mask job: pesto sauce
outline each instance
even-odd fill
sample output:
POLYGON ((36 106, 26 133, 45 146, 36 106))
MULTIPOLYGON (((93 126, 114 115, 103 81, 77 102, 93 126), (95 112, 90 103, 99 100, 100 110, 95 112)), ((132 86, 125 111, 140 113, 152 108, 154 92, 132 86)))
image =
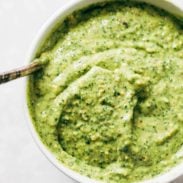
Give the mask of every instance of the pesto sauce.
POLYGON ((34 74, 29 80, 28 95, 28 104, 35 127, 42 141, 64 165, 84 175, 101 181, 113 183, 128 183, 147 179, 166 171, 182 160, 183 128, 183 27, 181 22, 164 11, 143 3, 128 2, 112 2, 104 4, 100 4, 75 12, 66 18, 44 44, 41 55, 50 61, 48 65, 42 70, 34 74))

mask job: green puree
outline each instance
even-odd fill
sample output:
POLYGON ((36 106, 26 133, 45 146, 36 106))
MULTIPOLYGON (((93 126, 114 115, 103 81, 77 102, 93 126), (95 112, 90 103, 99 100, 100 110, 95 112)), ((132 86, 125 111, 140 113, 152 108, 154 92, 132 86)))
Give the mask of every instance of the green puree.
POLYGON ((29 106, 35 127, 42 141, 64 165, 91 178, 110 183, 128 183, 146 179, 166 171, 182 160, 183 154, 183 30, 182 23, 171 15, 150 5, 126 1, 122 2, 111 2, 107 4, 99 4, 74 13, 60 23, 41 49, 40 56, 49 60, 48 65, 42 70, 34 74, 29 80, 28 95, 29 106))

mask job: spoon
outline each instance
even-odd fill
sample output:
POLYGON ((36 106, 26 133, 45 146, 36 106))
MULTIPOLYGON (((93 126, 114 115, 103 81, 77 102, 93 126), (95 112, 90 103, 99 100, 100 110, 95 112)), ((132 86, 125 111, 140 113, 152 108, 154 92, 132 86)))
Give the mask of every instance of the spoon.
POLYGON ((26 76, 32 74, 32 73, 37 71, 44 67, 45 65, 48 61, 44 59, 35 59, 32 63, 26 66, 21 67, 16 69, 11 70, 7 72, 0 73, 0 84, 2 84, 8 82, 12 80, 18 79, 18 78, 26 76))

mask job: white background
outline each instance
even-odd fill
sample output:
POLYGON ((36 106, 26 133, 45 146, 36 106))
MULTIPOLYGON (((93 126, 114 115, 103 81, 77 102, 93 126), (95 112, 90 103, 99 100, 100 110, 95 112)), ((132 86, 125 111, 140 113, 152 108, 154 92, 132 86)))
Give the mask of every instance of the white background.
MULTIPOLYGON (((0 183, 74 183, 74 182, 61 173, 51 164, 48 161, 42 154, 34 142, 28 129, 24 115, 22 95, 23 95, 23 80, 21 79, 4 85, 0 85, 0 183)), ((0 72, 23 65, 25 62, 25 58, 27 51, 29 48, 32 40, 42 25, 52 13, 54 13, 56 9, 63 5, 71 0, 0 0, 0 72)), ((176 183, 183 183, 183 178, 176 181, 176 183)))

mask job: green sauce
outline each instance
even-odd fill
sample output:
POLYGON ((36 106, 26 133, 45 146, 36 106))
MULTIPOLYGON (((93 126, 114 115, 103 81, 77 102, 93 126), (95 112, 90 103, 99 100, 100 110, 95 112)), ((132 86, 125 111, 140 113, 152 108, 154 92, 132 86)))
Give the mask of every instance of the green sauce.
POLYGON ((52 34, 41 49, 40 55, 49 60, 48 65, 42 70, 34 74, 29 80, 28 93, 28 104, 35 127, 42 141, 62 164, 84 175, 101 181, 113 183, 128 183, 150 178, 168 170, 182 160, 183 150, 183 53, 183 26, 181 22, 166 12, 146 4, 124 1, 126 2, 112 2, 104 4, 98 4, 76 12, 65 19, 52 34))

